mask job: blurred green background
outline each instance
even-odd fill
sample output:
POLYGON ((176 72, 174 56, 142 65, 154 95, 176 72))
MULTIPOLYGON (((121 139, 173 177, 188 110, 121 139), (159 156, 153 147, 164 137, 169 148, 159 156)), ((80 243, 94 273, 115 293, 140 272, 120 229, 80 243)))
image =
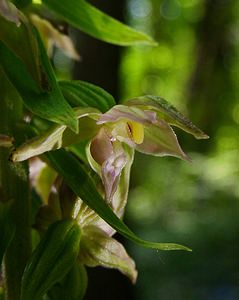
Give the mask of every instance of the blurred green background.
POLYGON ((218 1, 183 0, 129 0, 128 8, 131 25, 152 34, 159 43, 158 48, 137 48, 125 50, 121 64, 121 92, 124 99, 143 94, 153 94, 160 95, 177 106, 211 137, 208 141, 198 141, 177 131, 181 144, 194 161, 190 164, 173 158, 154 158, 138 155, 133 168, 131 189, 127 217, 140 235, 148 239, 179 242, 188 245, 193 249, 193 253, 151 253, 130 244, 130 250, 137 263, 139 276, 135 291, 135 299, 159 299, 166 300, 197 299, 230 300, 239 299, 239 217, 239 166, 238 162, 239 152, 239 104, 238 100, 239 66, 239 1, 222 0, 218 1))
POLYGON ((156 48, 144 47, 120 48, 97 41, 78 32, 74 32, 82 60, 73 67, 74 77, 90 81, 103 87, 114 95, 119 102, 143 94, 158 95, 165 98, 188 116, 197 125, 210 136, 209 140, 198 141, 176 129, 180 143, 185 151, 194 161, 189 163, 171 157, 157 158, 137 154, 131 175, 131 189, 126 217, 126 221, 133 230, 146 239, 167 242, 175 242, 187 245, 193 249, 193 253, 173 252, 156 252, 141 248, 120 238, 136 262, 139 273, 137 284, 133 286, 117 271, 97 269, 89 269, 90 280, 87 299, 176 300, 234 300, 239 299, 239 169, 238 165, 239 149, 239 0, 151 0, 101 1, 89 1, 119 19, 123 20, 132 26, 153 36, 159 44, 156 48))

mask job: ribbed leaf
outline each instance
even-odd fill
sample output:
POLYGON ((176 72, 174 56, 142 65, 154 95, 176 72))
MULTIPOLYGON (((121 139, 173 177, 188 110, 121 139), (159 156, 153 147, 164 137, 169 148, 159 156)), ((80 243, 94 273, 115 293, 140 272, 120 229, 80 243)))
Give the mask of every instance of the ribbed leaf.
POLYGON ((26 267, 23 275, 21 300, 37 300, 42 299, 42 296, 57 282, 63 279, 64 277, 70 270, 76 260, 79 250, 79 248, 81 233, 79 226, 75 221, 68 219, 70 220, 65 220, 59 221, 50 226, 40 243, 33 253, 26 267))
POLYGON ((56 81, 55 76, 44 48, 38 34, 36 33, 40 51, 40 60, 47 77, 41 87, 37 83, 32 77, 28 71, 24 63, 8 48, 0 41, 0 56, 1 64, 6 74, 12 83, 16 88, 20 94, 26 107, 35 114, 45 119, 61 124, 69 126, 73 131, 77 131, 77 120, 73 110, 64 98, 60 90, 56 81))
POLYGON ((140 245, 148 248, 152 248, 160 250, 186 250, 191 251, 187 247, 176 244, 168 243, 159 243, 149 242, 141 239, 134 234, 113 212, 103 199, 98 192, 92 179, 81 164, 74 156, 62 149, 57 151, 51 152, 46 155, 52 165, 56 170, 64 179, 71 189, 92 209, 103 219, 116 230, 121 234, 131 240, 140 245))
POLYGON ((73 107, 77 107, 81 106, 86 107, 93 107, 98 109, 102 112, 106 111, 116 104, 114 98, 107 92, 103 89, 93 84, 84 81, 76 80, 74 81, 60 81, 59 84, 62 92, 65 98, 73 107))
POLYGON ((107 42, 118 45, 125 46, 140 44, 156 45, 156 42, 151 38, 145 34, 137 31, 125 25, 104 13, 88 3, 83 0, 43 0, 44 5, 45 4, 72 25, 78 28, 84 32, 94 37, 107 42))

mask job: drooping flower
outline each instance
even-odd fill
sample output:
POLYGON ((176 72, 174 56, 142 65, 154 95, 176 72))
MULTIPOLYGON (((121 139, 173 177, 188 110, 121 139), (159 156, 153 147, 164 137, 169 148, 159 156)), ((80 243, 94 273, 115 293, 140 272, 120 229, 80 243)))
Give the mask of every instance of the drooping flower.
MULTIPOLYGON (((204 139, 209 137, 199 129, 167 102, 159 97, 149 96, 144 96, 127 101, 124 105, 116 105, 104 114, 93 108, 79 108, 75 109, 79 122, 79 134, 73 133, 67 126, 61 125, 54 125, 46 132, 27 142, 14 151, 12 155, 12 161, 21 161, 40 154, 63 147, 68 147, 81 141, 88 140, 87 155, 88 160, 91 166, 101 177, 105 191, 105 198, 113 208, 115 199, 114 196, 118 188, 125 190, 121 195, 121 211, 117 214, 122 217, 127 197, 127 189, 121 188, 120 181, 123 170, 133 161, 134 150, 144 153, 159 156, 174 156, 185 160, 189 160, 188 156, 184 153, 179 144, 171 125, 179 127, 185 131, 192 134, 199 139, 204 139)), ((123 184, 127 186, 126 181, 122 177, 123 184)), ((127 174, 127 180, 129 180, 129 175, 127 174)))
MULTIPOLYGON (((41 232, 46 231, 50 224, 62 219, 69 218, 75 219, 81 230, 80 250, 78 256, 79 263, 89 267, 102 266, 108 268, 113 268, 118 270, 129 278, 134 283, 136 282, 137 272, 134 260, 129 256, 122 244, 112 237, 115 231, 100 217, 78 197, 76 197, 61 179, 59 175, 54 182, 47 175, 47 173, 54 171, 47 165, 45 165, 35 183, 38 188, 38 194, 45 194, 46 189, 49 191, 47 199, 44 204, 39 210, 36 219, 35 227, 41 232), (44 183, 42 180, 44 176, 45 178, 44 183)), ((116 205, 113 211, 117 214, 118 208, 116 205)))
MULTIPOLYGON (((37 155, 64 147, 78 154, 77 142, 87 142, 86 153, 87 160, 94 171, 100 176, 104 189, 105 199, 118 217, 122 218, 127 201, 131 165, 133 161, 135 150, 144 153, 159 156, 171 155, 185 160, 189 159, 180 146, 171 125, 176 126, 192 134, 197 138, 207 138, 207 136, 174 108, 162 99, 148 96, 130 100, 123 105, 116 105, 104 114, 94 108, 75 108, 79 123, 79 134, 74 133, 64 125, 54 125, 48 130, 22 145, 13 152, 11 159, 15 161, 21 161, 37 155)), ((95 266, 99 265, 111 268, 117 268, 135 282, 137 275, 134 262, 128 255, 122 245, 112 237, 116 231, 101 218, 78 197, 75 204, 73 217, 77 220, 82 230, 82 237, 79 258, 82 263, 88 266, 95 266)), ((57 206, 58 214, 56 218, 65 217, 59 214, 59 206, 57 206)), ((55 196, 52 202, 55 207, 55 196)))

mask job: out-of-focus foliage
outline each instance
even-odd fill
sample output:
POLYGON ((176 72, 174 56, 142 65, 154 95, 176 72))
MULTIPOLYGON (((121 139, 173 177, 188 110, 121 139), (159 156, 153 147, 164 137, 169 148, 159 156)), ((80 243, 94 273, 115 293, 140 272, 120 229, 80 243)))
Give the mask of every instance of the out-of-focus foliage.
POLYGON ((239 277, 238 261, 239 241, 239 225, 238 221, 239 209, 239 171, 237 159, 239 152, 239 106, 237 97, 239 90, 238 84, 239 76, 239 29, 238 25, 239 5, 238 1, 166 0, 128 0, 129 19, 132 25, 153 35, 159 46, 153 49, 141 47, 124 51, 121 69, 122 99, 144 94, 152 93, 166 98, 186 112, 206 132, 210 134, 210 140, 204 144, 197 141, 185 140, 185 136, 179 136, 179 140, 184 140, 194 152, 189 154, 193 161, 192 164, 167 158, 158 161, 153 158, 146 158, 142 155, 136 157, 136 162, 133 168, 129 203, 128 218, 139 232, 147 239, 153 239, 159 235, 163 241, 179 239, 193 248, 192 255, 187 257, 182 253, 176 253, 172 256, 157 253, 151 256, 139 249, 132 248, 139 272, 138 282, 135 288, 137 300, 152 299, 174 300, 189 299, 238 299, 239 295, 238 281, 239 277))

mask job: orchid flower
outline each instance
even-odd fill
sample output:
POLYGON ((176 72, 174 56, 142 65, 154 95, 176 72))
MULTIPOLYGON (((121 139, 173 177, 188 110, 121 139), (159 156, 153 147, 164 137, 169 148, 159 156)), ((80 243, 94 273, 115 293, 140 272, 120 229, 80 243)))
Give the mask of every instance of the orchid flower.
MULTIPOLYGON (((65 218, 72 218, 76 220, 81 229, 81 234, 80 249, 78 257, 79 263, 89 267, 102 266, 108 268, 113 268, 118 270, 129 278, 134 283, 136 282, 137 272, 134 261, 127 253, 122 244, 112 237, 115 231, 112 228, 78 197, 75 196, 64 183, 60 177, 55 178, 54 182, 49 178, 48 174, 53 171, 49 166, 44 164, 44 166, 41 170, 38 178, 35 178, 35 184, 38 188, 38 192, 41 194, 47 190, 49 191, 46 204, 41 207, 37 215, 35 227, 42 232, 46 231, 50 224, 65 218)), ((119 207, 115 206, 114 212, 117 213, 119 207)))
MULTIPOLYGON (((129 100, 123 105, 116 105, 103 114, 95 108, 75 108, 79 124, 79 134, 73 133, 66 125, 54 125, 45 132, 30 140, 12 152, 11 160, 20 161, 54 150, 64 147, 74 152, 78 143, 87 141, 86 154, 88 162, 94 171, 100 176, 104 191, 105 199, 118 217, 122 219, 127 201, 131 166, 134 158, 134 150, 144 153, 159 156, 171 155, 185 160, 189 160, 188 156, 184 153, 179 144, 171 125, 176 126, 192 134, 197 138, 208 138, 205 134, 163 99, 147 96, 129 100)), ((82 230, 81 248, 79 258, 82 263, 88 266, 95 266, 100 265, 112 268, 117 268, 135 282, 137 275, 134 262, 128 255, 122 245, 112 237, 116 231, 111 227, 79 198, 76 199, 73 217, 77 220, 82 230)))
POLYGON ((124 105, 116 105, 104 114, 94 108, 75 108, 79 123, 79 133, 75 135, 67 126, 61 125, 54 125, 48 131, 25 143, 12 153, 12 161, 21 161, 40 154, 63 147, 68 147, 82 141, 88 140, 89 141, 86 153, 89 162, 94 171, 98 173, 101 178, 105 192, 105 198, 112 208, 118 207, 117 215, 120 217, 124 214, 124 208, 127 201, 130 168, 128 167, 132 162, 135 150, 140 152, 157 156, 174 156, 189 161, 189 157, 184 153, 179 144, 171 125, 179 127, 185 131, 192 134, 199 139, 209 138, 199 129, 167 102, 159 97, 149 96, 144 96, 127 101, 124 105), (122 178, 122 171, 127 168, 127 174, 122 178), (117 190, 120 196, 114 197, 117 190), (120 197, 121 207, 117 204, 120 197))

